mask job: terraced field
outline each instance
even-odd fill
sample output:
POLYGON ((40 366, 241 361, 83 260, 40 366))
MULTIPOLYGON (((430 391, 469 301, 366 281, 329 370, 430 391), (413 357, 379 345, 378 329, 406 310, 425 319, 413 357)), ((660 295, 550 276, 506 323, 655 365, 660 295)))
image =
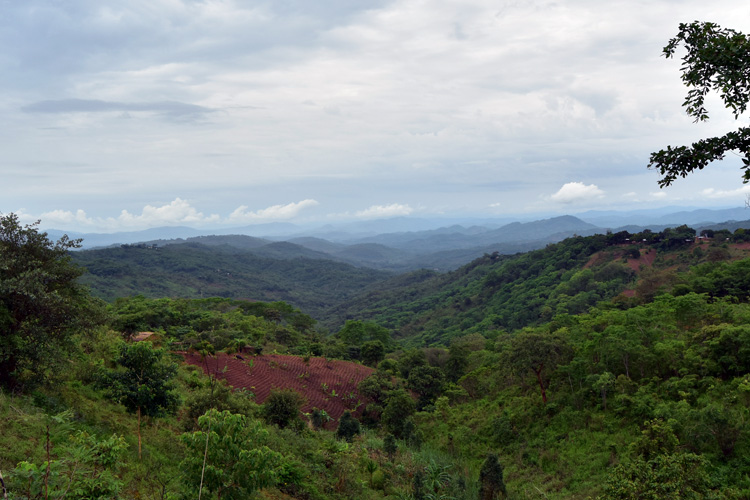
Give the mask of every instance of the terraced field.
POLYGON ((222 353, 209 357, 204 364, 199 354, 193 353, 183 353, 186 362, 203 368, 204 372, 209 371, 235 388, 243 388, 253 392, 256 402, 263 403, 273 389, 291 388, 303 395, 306 400, 301 411, 308 413, 314 408, 325 410, 333 420, 327 427, 335 428, 340 417, 347 409, 359 414, 368 401, 357 393, 357 385, 375 370, 356 363, 337 360, 329 360, 319 357, 311 357, 306 363, 302 357, 276 354, 258 356, 246 355, 229 355, 222 353))

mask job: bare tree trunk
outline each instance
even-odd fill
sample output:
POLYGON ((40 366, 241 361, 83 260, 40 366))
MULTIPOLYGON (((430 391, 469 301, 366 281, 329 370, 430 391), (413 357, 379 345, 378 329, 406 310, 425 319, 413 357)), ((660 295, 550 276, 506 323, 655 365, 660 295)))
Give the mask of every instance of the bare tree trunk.
POLYGON ((44 479, 45 491, 45 500, 49 499, 48 498, 48 484, 50 472, 50 435, 49 424, 47 424, 46 429, 46 454, 47 462, 44 479))
POLYGON ((2 488, 3 498, 5 500, 9 499, 8 498, 8 494, 5 485, 4 481, 1 470, 0 473, 0 488, 2 488))
POLYGON ((542 365, 538 370, 534 370, 537 376, 538 381, 541 392, 543 402, 546 406, 547 401, 547 397, 546 392, 541 374, 543 369, 542 365))
POLYGON ((140 405, 137 409, 138 425, 138 452, 139 460, 143 459, 142 458, 141 432, 141 408, 140 405))

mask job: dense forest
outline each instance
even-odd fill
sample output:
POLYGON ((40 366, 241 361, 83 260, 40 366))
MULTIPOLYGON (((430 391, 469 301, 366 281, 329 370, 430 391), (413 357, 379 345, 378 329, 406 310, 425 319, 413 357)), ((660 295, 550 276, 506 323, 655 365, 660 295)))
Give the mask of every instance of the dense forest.
POLYGON ((52 498, 394 498, 403 499, 552 498, 607 499, 750 498, 748 412, 750 408, 750 267, 743 231, 713 233, 698 241, 687 227, 638 234, 622 233, 571 238, 538 251, 513 256, 487 255, 451 273, 417 272, 392 278, 352 299, 344 298, 331 310, 347 311, 327 327, 305 311, 281 301, 267 302, 225 297, 195 298, 124 296, 105 302, 89 295, 69 254, 76 241, 50 241, 33 226, 21 226, 12 214, 2 218, 0 393, 0 469, 3 492, 11 499, 52 498), (296 390, 276 385, 262 402, 255 372, 272 379, 295 366, 296 390), (363 378, 351 390, 325 376, 335 373, 359 373, 363 378))
POLYGON ((259 256, 242 248, 226 245, 205 245, 198 242, 178 245, 124 245, 120 247, 72 253, 72 257, 77 264, 86 268, 87 272, 81 279, 97 297, 110 301, 120 297, 142 295, 153 298, 166 297, 200 298, 205 297, 219 297, 289 302, 311 314, 320 316, 329 304, 344 300, 372 284, 391 277, 391 273, 364 268, 320 258, 313 258, 307 253, 278 258, 259 256))

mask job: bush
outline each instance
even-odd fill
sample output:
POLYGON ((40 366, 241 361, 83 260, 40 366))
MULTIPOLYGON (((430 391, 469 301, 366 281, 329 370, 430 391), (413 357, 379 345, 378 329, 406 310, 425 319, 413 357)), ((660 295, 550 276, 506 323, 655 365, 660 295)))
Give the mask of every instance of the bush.
POLYGON ((360 423, 353 417, 349 411, 345 411, 340 420, 336 435, 340 438, 345 440, 351 442, 354 436, 360 433, 360 423))
POLYGON ((273 390, 263 405, 262 409, 263 415, 267 422, 277 425, 281 428, 292 427, 297 428, 301 426, 302 422, 300 418, 300 410, 305 401, 303 396, 292 389, 283 389, 281 390, 273 390))
POLYGON ((383 490, 385 486, 386 479, 385 474, 382 469, 378 469, 373 472, 371 479, 371 487, 376 490, 383 490))

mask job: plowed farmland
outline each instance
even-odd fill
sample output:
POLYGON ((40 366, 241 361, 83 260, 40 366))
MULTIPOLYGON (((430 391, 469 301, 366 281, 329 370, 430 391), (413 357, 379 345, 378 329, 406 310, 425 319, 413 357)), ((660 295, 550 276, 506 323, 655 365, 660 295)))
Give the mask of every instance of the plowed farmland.
POLYGON ((208 370, 218 378, 224 380, 236 389, 243 388, 253 392, 257 403, 262 404, 273 389, 291 388, 303 395, 306 401, 302 408, 303 412, 308 413, 314 408, 325 410, 334 420, 328 426, 334 428, 345 410, 361 411, 368 401, 357 393, 357 385, 375 370, 371 368, 351 362, 312 357, 306 363, 302 357, 276 354, 257 356, 244 354, 240 356, 221 353, 202 361, 200 355, 195 353, 183 353, 186 362, 203 368, 204 372, 208 370))

